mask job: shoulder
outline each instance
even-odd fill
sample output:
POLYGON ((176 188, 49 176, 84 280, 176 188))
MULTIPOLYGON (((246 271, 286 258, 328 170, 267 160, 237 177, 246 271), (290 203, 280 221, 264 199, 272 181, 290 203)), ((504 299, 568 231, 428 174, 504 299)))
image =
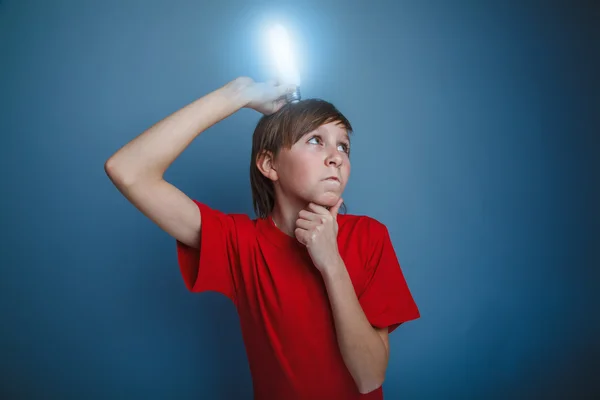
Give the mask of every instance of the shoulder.
POLYGON ((371 280, 382 260, 382 256, 387 248, 390 241, 387 227, 380 221, 370 216, 346 214, 342 215, 338 214, 338 247, 358 294, 364 293, 368 284, 371 280))
POLYGON ((382 235, 387 235, 387 227, 380 221, 372 217, 364 215, 346 214, 338 214, 338 222, 339 232, 349 236, 362 235, 373 235, 377 236, 382 235))
POLYGON ((227 215, 230 217, 239 235, 246 236, 256 236, 257 227, 261 220, 257 218, 251 218, 249 215, 241 213, 231 213, 227 215))
POLYGON ((230 235, 252 235, 255 229, 256 223, 256 219, 252 219, 249 215, 242 213, 224 211, 216 208, 214 208, 207 204, 194 199, 194 201, 198 207, 201 213, 202 223, 202 231, 209 232, 212 234, 218 234, 220 233, 230 235))
POLYGON ((390 240, 387 228, 382 222, 370 216, 362 215, 345 214, 343 215, 338 215, 338 244, 344 244, 342 245, 350 254, 358 254, 361 259, 365 262, 373 256, 386 242, 390 240))

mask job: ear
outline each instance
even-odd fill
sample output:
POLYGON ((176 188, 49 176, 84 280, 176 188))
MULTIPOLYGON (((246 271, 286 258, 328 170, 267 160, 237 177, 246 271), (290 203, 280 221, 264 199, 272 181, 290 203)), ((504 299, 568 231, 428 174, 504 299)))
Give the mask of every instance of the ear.
POLYGON ((274 157, 272 152, 265 150, 257 155, 256 163, 257 167, 262 174, 266 177, 272 181, 277 181, 278 179, 274 157))

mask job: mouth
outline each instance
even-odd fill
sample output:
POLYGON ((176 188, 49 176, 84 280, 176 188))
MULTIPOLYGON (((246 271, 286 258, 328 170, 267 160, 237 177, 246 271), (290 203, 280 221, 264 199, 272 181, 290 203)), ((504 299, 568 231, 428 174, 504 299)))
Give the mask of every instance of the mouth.
POLYGON ((338 183, 340 182, 339 178, 335 177, 336 176, 332 176, 325 179, 325 181, 339 182, 338 183))

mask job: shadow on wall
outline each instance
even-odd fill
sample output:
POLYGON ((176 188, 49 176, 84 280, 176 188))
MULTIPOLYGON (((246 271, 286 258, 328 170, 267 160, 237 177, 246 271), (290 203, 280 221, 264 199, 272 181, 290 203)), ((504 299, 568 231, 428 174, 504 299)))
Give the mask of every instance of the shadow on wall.
MULTIPOLYGON (((164 251, 165 235, 162 231, 158 237, 155 249, 146 252, 140 249, 136 270, 147 270, 137 279, 130 279, 131 291, 137 293, 140 309, 145 310, 146 316, 139 316, 140 325, 150 325, 151 332, 145 332, 143 340, 155 343, 147 345, 155 354, 148 362, 165 364, 153 367, 156 372, 138 372, 140 379, 146 380, 153 375, 158 375, 157 380, 149 384, 149 395, 158 397, 175 395, 179 398, 220 398, 251 399, 253 394, 252 382, 237 312, 232 302, 224 296, 216 292, 192 293, 186 288, 180 273, 177 261, 175 240, 168 236, 168 251, 164 251), (163 395, 153 390, 164 391, 163 395), (154 350, 155 345, 163 348, 154 350)), ((202 176, 189 187, 180 186, 189 196, 223 212, 245 213, 251 216, 251 203, 243 191, 247 189, 241 181, 244 177, 233 176, 234 172, 227 169, 214 176, 202 176), (221 187, 224 181, 229 183, 228 190, 221 187)), ((153 248, 153 239, 147 234, 145 239, 140 237, 141 247, 153 248)), ((132 366, 143 366, 139 359, 132 366)))

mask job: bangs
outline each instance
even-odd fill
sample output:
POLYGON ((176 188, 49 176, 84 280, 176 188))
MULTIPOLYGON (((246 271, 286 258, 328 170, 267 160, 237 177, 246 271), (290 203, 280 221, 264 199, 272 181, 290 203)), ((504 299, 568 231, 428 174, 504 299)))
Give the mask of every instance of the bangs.
POLYGON ((340 118, 340 115, 327 114, 323 115, 318 115, 313 118, 292 118, 291 126, 287 129, 283 131, 283 136, 284 136, 282 144, 284 147, 289 148, 301 139, 305 135, 316 130, 323 125, 336 122, 347 131, 348 136, 352 133, 352 129, 349 123, 340 118))
POLYGON ((288 103, 276 113, 268 116, 263 116, 256 127, 256 131, 262 133, 262 135, 255 135, 256 143, 256 150, 261 149, 267 150, 276 153, 283 147, 290 148, 306 134, 315 130, 321 126, 332 122, 336 122, 347 131, 349 136, 352 132, 352 126, 345 116, 330 103, 319 99, 309 99, 294 103, 288 103))

